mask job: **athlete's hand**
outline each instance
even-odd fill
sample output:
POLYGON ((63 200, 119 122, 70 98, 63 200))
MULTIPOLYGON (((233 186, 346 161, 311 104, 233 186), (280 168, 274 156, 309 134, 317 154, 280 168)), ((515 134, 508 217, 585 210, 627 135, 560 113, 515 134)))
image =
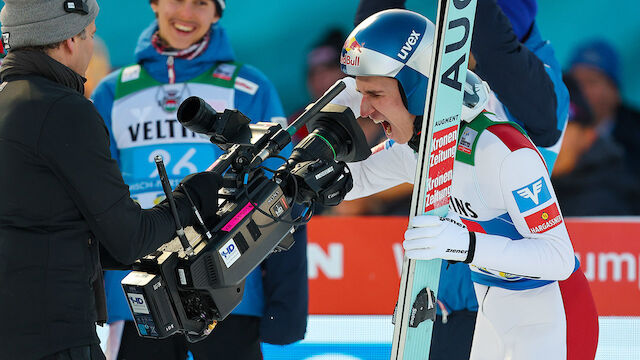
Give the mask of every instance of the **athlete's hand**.
POLYGON ((403 244, 406 256, 412 259, 429 260, 437 258, 459 262, 462 261, 469 264, 473 258, 473 253, 475 249, 475 234, 469 232, 456 213, 451 210, 446 218, 430 215, 415 216, 409 223, 409 228, 405 233, 405 240, 403 244))
POLYGON ((335 82, 342 81, 345 83, 346 87, 343 91, 338 94, 330 103, 349 107, 355 115, 356 119, 360 117, 360 107, 362 99, 362 94, 356 91, 356 83, 354 78, 350 77, 346 77, 335 82))

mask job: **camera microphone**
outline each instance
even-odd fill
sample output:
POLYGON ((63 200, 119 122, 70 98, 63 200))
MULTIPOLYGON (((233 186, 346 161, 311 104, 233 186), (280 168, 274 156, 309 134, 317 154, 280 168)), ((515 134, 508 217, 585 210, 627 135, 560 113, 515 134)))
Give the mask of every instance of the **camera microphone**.
POLYGON ((185 233, 180 221, 174 199, 171 187, 161 155, 156 155, 154 159, 157 167, 158 172, 164 192, 169 203, 170 207, 176 226, 176 233, 187 255, 190 256, 194 254, 194 251, 186 237, 185 233))

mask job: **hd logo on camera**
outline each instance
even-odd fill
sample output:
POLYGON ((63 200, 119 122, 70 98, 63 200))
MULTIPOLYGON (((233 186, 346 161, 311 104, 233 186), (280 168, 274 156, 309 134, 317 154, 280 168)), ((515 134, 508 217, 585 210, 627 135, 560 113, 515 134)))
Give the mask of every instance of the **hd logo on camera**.
POLYGON ((231 239, 226 243, 219 249, 219 253, 228 269, 238 259, 239 259, 241 255, 239 250, 236 244, 233 239, 231 239))

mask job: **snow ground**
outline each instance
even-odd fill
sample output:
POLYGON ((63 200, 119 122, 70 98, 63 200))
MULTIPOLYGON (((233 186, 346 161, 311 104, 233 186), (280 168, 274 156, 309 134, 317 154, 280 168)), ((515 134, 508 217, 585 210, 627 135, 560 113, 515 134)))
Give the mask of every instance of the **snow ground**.
MULTIPOLYGON (((347 344, 364 345, 388 345, 392 337, 393 329, 390 316, 317 316, 310 316, 306 339, 299 344, 304 345, 324 344, 323 348, 329 353, 332 352, 330 344, 343 347, 347 344)), ((640 317, 600 317, 600 330, 598 351, 595 360, 635 360, 640 359, 640 317)), ((270 353, 279 359, 277 346, 264 348, 265 360, 272 360, 268 357, 270 353)), ((322 356, 322 359, 343 360, 341 359, 361 360, 357 357, 342 355, 322 356)), ((108 329, 105 325, 104 329, 98 326, 98 333, 102 341, 102 347, 106 344, 108 329)), ((313 359, 321 359, 317 355, 313 359)))

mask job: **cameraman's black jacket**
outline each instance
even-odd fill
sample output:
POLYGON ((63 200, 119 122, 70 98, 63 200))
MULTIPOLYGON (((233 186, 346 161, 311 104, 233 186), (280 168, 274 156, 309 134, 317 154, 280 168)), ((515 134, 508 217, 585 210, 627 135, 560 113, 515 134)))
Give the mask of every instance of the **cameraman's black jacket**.
MULTIPOLYGON (((110 156, 108 131, 91 103, 82 96, 82 79, 70 69, 41 53, 16 50, 9 53, 0 70, 0 219, 0 359, 36 359, 63 349, 98 342, 94 325, 100 315, 96 308, 103 300, 98 244, 120 263, 128 264, 152 251, 172 237, 175 230, 173 219, 165 204, 144 211, 132 200, 116 163, 110 156)), ((190 217, 187 204, 177 198, 181 218, 190 217)))

